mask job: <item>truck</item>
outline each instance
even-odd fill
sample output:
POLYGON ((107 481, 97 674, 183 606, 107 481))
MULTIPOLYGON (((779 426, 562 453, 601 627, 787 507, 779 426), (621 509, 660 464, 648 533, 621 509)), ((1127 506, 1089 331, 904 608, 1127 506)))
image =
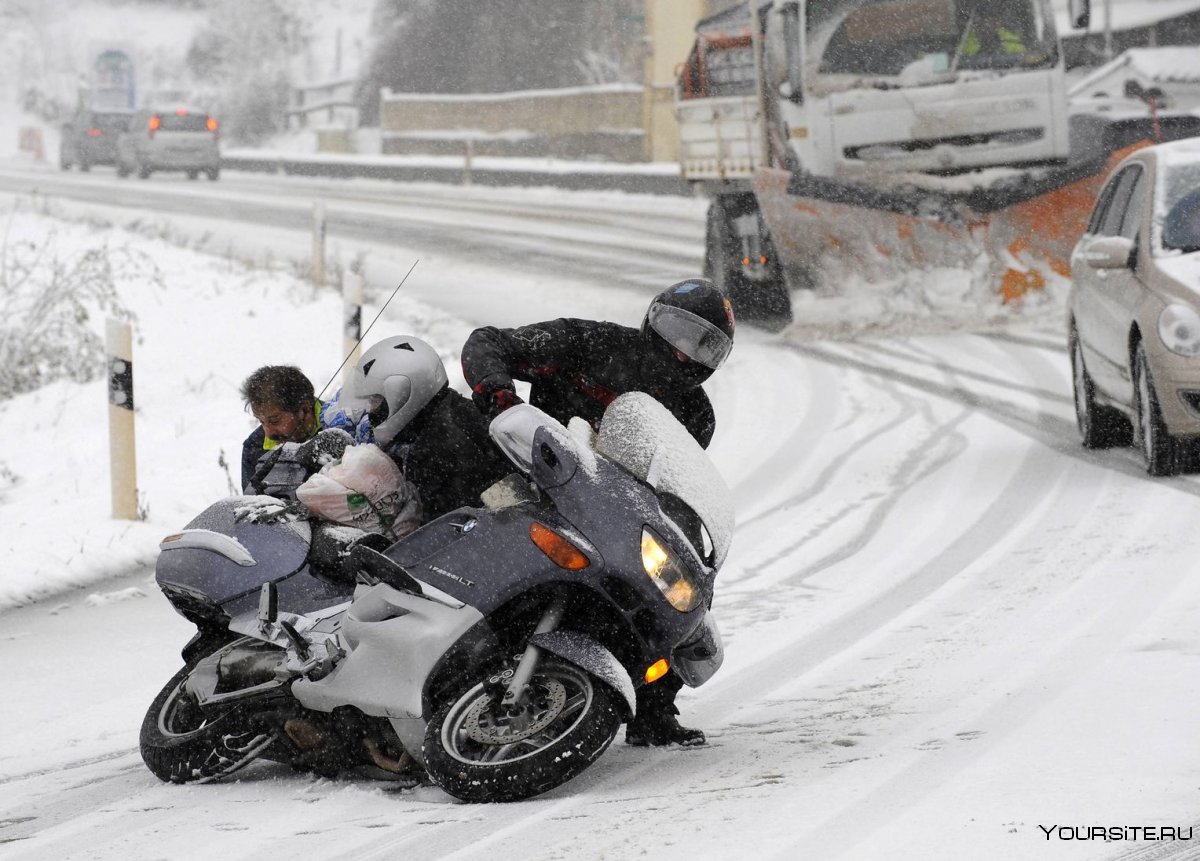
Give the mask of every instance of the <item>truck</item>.
MULTIPOLYGON (((1044 288, 1050 278, 1069 275, 1069 259, 1108 168, 1144 141, 1200 135, 1200 116, 1136 110, 1118 115, 1085 110, 1069 103, 1064 58, 1049 0, 750 0, 699 22, 690 56, 678 69, 674 109, 679 126, 681 172, 710 198, 705 236, 705 274, 729 294, 740 315, 784 325, 790 320, 793 290, 833 290, 848 277, 874 281, 923 278, 934 268, 953 267, 983 292, 998 292, 1007 303, 1044 288)), ((1086 20, 1088 0, 1072 0, 1072 15, 1086 20)))

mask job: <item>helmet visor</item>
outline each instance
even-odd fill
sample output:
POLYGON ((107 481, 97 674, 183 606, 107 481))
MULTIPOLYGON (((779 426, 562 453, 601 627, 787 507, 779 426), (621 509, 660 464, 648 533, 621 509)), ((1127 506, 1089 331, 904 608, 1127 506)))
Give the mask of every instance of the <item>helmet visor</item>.
POLYGON ((649 323, 652 329, 670 345, 684 354, 691 360, 714 370, 720 368, 732 350, 732 339, 723 331, 705 319, 686 310, 665 304, 655 303, 649 311, 649 323))

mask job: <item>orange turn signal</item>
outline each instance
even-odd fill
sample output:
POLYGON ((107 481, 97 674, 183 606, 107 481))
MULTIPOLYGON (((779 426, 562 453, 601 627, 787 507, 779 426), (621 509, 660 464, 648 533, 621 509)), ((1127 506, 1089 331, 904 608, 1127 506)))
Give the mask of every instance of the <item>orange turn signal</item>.
POLYGON ((644 677, 646 682, 649 683, 656 681, 666 675, 670 668, 668 661, 665 659, 660 659, 646 669, 644 677))
POLYGON ((530 536, 533 543, 559 567, 568 570, 581 570, 589 565, 588 558, 582 552, 563 536, 535 521, 530 528, 530 536))

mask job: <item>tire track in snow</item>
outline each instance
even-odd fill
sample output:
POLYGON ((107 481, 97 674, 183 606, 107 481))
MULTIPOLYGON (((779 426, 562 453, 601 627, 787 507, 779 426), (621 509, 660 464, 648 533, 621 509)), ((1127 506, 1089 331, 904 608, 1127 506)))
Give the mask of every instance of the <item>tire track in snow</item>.
MULTIPOLYGON (((829 488, 838 474, 853 457, 858 449, 876 440, 906 423, 917 413, 913 399, 898 399, 898 414, 855 440, 854 446, 829 460, 814 480, 796 493, 777 504, 737 523, 737 527, 741 529, 755 524, 764 519, 777 516, 781 511, 798 506, 818 496, 829 488)), ((778 479, 782 467, 781 460, 790 461, 795 459, 792 453, 797 445, 811 438, 806 428, 801 427, 777 448, 777 454, 746 480, 746 484, 752 487, 778 479)), ((860 408, 856 413, 857 418, 866 415, 860 408)))
POLYGON ((995 375, 980 372, 954 366, 947 361, 917 346, 911 346, 911 351, 904 351, 876 343, 869 344, 860 343, 856 345, 861 352, 887 356, 915 364, 923 365, 959 380, 967 379, 979 383, 1020 393, 1029 394, 1041 399, 1073 407, 1073 399, 1069 394, 1022 383, 995 375))
POLYGON ((1150 477, 1132 458, 1113 457, 1117 450, 1090 452, 1078 443, 1074 424, 1058 417, 1043 413, 1035 413, 997 398, 976 393, 961 385, 939 383, 907 372, 877 366, 865 361, 809 345, 789 345, 788 348, 829 364, 858 369, 926 393, 963 404, 981 412, 1021 434, 1062 455, 1094 465, 1100 465, 1126 475, 1155 483, 1189 495, 1200 497, 1200 485, 1186 479, 1176 478, 1164 480, 1150 477))

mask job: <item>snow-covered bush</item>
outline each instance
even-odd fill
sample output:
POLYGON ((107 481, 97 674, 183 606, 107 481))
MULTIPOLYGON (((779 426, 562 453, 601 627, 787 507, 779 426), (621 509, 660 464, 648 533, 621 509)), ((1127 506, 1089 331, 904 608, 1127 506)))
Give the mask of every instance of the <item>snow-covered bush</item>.
POLYGON ((116 282, 123 274, 137 269, 139 277, 155 277, 156 268, 145 256, 121 247, 114 248, 101 241, 81 245, 76 237, 61 240, 57 229, 20 235, 14 228, 15 210, 0 241, 0 401, 62 379, 87 382, 103 374, 105 367, 105 350, 99 321, 105 316, 128 320, 133 318, 117 296, 116 282))
POLYGON ((194 37, 185 61, 197 88, 213 93, 224 131, 234 143, 255 145, 286 127, 286 114, 292 82, 288 71, 291 61, 305 50, 310 38, 305 21, 283 0, 208 0, 207 23, 194 37))

